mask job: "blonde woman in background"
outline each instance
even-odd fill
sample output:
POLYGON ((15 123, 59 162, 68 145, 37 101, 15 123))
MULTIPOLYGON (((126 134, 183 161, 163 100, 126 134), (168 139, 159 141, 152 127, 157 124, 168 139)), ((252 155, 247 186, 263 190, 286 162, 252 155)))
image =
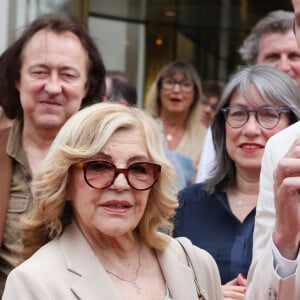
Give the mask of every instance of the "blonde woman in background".
POLYGON ((199 122, 199 117, 201 109, 201 103, 202 91, 200 79, 197 72, 193 66, 189 62, 174 61, 162 68, 152 86, 146 98, 146 109, 155 116, 160 119, 163 129, 167 145, 169 149, 177 151, 191 158, 193 162, 195 170, 196 170, 207 128, 203 124, 199 122))

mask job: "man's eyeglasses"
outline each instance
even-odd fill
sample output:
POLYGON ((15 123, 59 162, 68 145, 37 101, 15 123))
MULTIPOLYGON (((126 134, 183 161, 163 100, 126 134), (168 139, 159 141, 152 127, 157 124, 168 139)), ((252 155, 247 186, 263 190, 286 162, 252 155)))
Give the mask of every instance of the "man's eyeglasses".
POLYGON ((234 128, 239 128, 243 126, 248 122, 250 113, 255 113, 256 120, 260 126, 266 129, 271 129, 275 127, 279 122, 282 114, 285 113, 289 113, 292 111, 289 109, 282 109, 272 106, 264 106, 257 109, 247 109, 243 107, 239 106, 231 106, 220 109, 224 114, 226 120, 229 125, 234 128))
POLYGON ((163 78, 162 83, 162 85, 163 89, 167 90, 171 90, 174 89, 175 85, 178 84, 183 92, 187 92, 187 93, 192 91, 194 87, 194 86, 193 82, 187 80, 177 81, 171 78, 163 78))
POLYGON ((119 174, 123 174, 125 177, 128 183, 133 189, 141 191, 149 189, 157 182, 161 169, 160 165, 148 162, 141 162, 135 163, 131 165, 127 168, 118 168, 113 164, 109 162, 100 160, 98 161, 91 161, 78 163, 74 164, 75 167, 83 169, 84 177, 87 184, 91 187, 95 189, 106 189, 112 185, 119 174))

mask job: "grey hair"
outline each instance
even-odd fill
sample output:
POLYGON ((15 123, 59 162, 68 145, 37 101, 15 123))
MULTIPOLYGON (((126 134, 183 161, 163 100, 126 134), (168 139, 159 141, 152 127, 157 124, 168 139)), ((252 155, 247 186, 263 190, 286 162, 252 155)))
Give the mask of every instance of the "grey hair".
POLYGON ((273 105, 282 108, 287 108, 292 109, 289 115, 289 124, 294 123, 300 119, 300 95, 294 83, 288 75, 282 71, 273 67, 267 65, 259 64, 260 65, 245 66, 232 75, 224 89, 212 124, 212 131, 213 141, 216 153, 215 166, 211 176, 205 183, 206 189, 209 193, 213 193, 216 188, 224 190, 235 183, 235 166, 226 149, 226 128, 225 123, 226 121, 221 109, 228 106, 234 92, 239 91, 244 98, 249 102, 253 101, 247 95, 250 86, 255 86, 262 100, 268 105, 273 105))
POLYGON ((266 17, 262 18, 253 28, 248 36, 244 40, 242 45, 238 51, 240 54, 243 61, 247 64, 255 64, 259 51, 259 45, 261 36, 267 33, 280 33, 284 34, 293 29, 293 25, 294 19, 294 13, 292 12, 282 10, 278 10, 269 13, 266 17))

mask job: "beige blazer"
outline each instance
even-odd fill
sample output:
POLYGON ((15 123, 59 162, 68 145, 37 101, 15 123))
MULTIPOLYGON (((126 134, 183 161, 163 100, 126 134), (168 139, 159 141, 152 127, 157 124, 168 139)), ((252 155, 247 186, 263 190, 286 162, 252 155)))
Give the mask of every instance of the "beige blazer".
POLYGON ((275 221, 275 212, 273 188, 273 174, 279 161, 287 152, 296 138, 300 136, 300 122, 297 122, 270 138, 265 148, 260 179, 260 189, 258 202, 256 212, 253 247, 253 260, 248 275, 248 284, 246 296, 245 300, 264 300, 268 299, 287 300, 300 300, 300 268, 299 264, 295 275, 283 279, 276 273, 273 267, 273 259, 270 240, 275 221))
MULTIPOLYGON (((113 284, 100 261, 95 255, 93 251, 77 226, 73 223, 66 228, 62 236, 50 242, 39 250, 30 258, 13 270, 9 275, 2 300, 14 300, 18 299, 35 300, 58 300, 70 300, 74 299, 97 300, 103 299, 108 300, 121 300, 122 296, 113 284)), ((190 300, 197 299, 196 289, 194 283, 191 268, 186 265, 185 257, 182 249, 176 240, 172 239, 170 244, 164 252, 157 251, 157 257, 169 289, 174 300, 190 300)), ((215 262, 208 253, 197 248, 197 252, 203 271, 208 276, 200 283, 202 288, 207 291, 210 300, 217 300, 222 299, 221 285, 217 268, 215 262)))

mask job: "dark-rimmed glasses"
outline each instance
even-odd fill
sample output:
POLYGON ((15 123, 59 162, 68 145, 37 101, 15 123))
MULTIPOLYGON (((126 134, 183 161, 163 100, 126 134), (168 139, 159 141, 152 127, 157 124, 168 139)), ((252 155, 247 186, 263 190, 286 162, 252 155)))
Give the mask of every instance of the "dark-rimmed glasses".
POLYGON ((173 90, 176 84, 178 84, 183 92, 184 92, 188 93, 192 91, 194 86, 193 82, 189 81, 190 80, 185 80, 177 81, 171 78, 163 78, 162 81, 162 87, 166 90, 173 90))
POLYGON ((123 174, 125 177, 128 183, 133 189, 141 191, 149 189, 157 182, 161 169, 160 165, 148 162, 139 162, 131 164, 128 168, 118 168, 113 164, 109 162, 105 161, 97 160, 99 161, 91 161, 78 163, 74 164, 75 167, 83 169, 84 177, 87 184, 91 187, 95 189, 106 189, 112 185, 119 174, 123 174))
POLYGON ((289 113, 292 111, 289 109, 282 109, 272 106, 263 106, 257 109, 247 109, 241 106, 231 106, 220 109, 224 114, 226 120, 229 125, 234 128, 240 128, 248 122, 250 113, 255 113, 255 118, 260 126, 266 129, 271 129, 275 127, 279 122, 282 114, 285 113, 289 113))

